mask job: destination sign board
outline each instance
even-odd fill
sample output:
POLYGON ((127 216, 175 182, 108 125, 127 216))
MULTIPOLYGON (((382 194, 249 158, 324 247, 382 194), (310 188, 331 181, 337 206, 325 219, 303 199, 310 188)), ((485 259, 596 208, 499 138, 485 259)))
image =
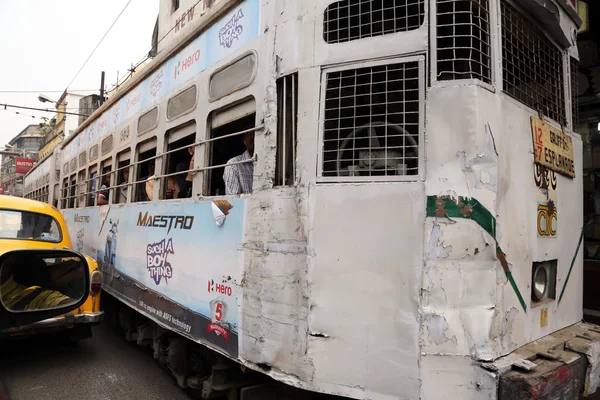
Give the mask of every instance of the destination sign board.
POLYGON ((562 130, 558 130, 542 120, 532 115, 531 122, 534 150, 534 162, 558 173, 573 178, 575 177, 575 171, 572 138, 562 130))

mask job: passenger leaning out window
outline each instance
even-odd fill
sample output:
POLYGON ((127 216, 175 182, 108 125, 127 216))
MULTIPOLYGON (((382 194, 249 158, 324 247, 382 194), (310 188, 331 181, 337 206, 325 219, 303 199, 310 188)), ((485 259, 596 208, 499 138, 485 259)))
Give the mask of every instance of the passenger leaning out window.
POLYGON ((105 180, 102 185, 98 193, 97 200, 97 205, 104 205, 108 204, 109 200, 109 189, 110 184, 108 180, 105 180))
POLYGON ((243 141, 247 150, 239 156, 234 157, 229 160, 225 169, 223 177, 225 185, 225 190, 227 195, 234 195, 248 193, 252 193, 253 173, 253 163, 250 161, 254 153, 254 131, 243 134, 243 141), (242 161, 248 161, 243 163, 239 163, 242 161), (238 163, 240 164, 231 164, 233 163, 238 163))

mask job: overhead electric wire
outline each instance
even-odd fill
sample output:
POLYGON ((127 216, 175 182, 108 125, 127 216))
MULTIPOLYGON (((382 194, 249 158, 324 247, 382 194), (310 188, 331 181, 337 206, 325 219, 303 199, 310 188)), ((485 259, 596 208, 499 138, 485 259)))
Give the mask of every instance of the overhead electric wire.
MULTIPOLYGON (((0 90, 0 93, 14 94, 27 93, 62 93, 66 90, 0 90)), ((69 93, 80 92, 94 92, 98 90, 99 89, 71 89, 70 88, 69 93)))
POLYGON ((67 89, 74 81, 76 79, 87 63, 91 58, 100 45, 114 26, 124 12, 131 2, 133 0, 129 0, 122 10, 116 18, 93 50, 88 57, 79 70, 68 85, 67 84, 67 89))
MULTIPOLYGON (((14 105, 10 104, 0 103, 0 107, 4 107, 5 110, 7 107, 38 111, 52 113, 58 113, 57 111, 58 110, 47 109, 37 108, 24 106, 14 105)), ((81 116, 87 116, 88 115, 76 113, 64 111, 65 112, 61 111, 59 113, 62 114, 81 116)))

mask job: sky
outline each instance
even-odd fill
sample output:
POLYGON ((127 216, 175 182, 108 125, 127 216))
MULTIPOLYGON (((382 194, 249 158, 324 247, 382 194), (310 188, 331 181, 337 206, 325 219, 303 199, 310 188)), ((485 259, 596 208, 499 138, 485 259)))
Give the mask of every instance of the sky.
MULTIPOLYGON (((39 102, 38 96, 43 93, 52 99, 57 100, 127 3, 131 1, 110 32, 69 88, 79 94, 99 93, 101 71, 105 71, 105 88, 109 89, 120 79, 126 75, 129 68, 143 59, 150 49, 153 30, 158 16, 159 0, 0 0, 0 104, 10 104, 41 108, 54 108, 53 104, 39 102), (21 93, 7 93, 13 91, 21 93)), ((28 125, 42 123, 42 117, 54 117, 53 113, 0 107, 0 148, 7 143, 28 125)), ((77 106, 69 104, 68 108, 77 106)))

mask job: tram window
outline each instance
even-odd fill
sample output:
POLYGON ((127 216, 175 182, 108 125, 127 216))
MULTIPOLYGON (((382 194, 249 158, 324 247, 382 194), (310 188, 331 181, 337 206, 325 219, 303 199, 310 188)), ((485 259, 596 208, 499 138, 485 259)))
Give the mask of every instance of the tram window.
POLYGON ((168 142, 167 151, 174 151, 171 153, 167 154, 164 164, 164 174, 169 175, 174 174, 179 172, 179 174, 167 177, 162 180, 162 185, 161 198, 166 199, 187 198, 191 197, 192 189, 192 173, 184 172, 193 169, 193 156, 196 148, 188 146, 196 142, 195 123, 176 130, 167 135, 168 142), (173 150, 180 149, 176 151, 173 150))
POLYGON ((257 64, 257 58, 256 53, 251 52, 216 71, 210 78, 209 89, 209 98, 212 100, 220 98, 250 85, 254 78, 257 64))
POLYGON ((56 208, 58 208, 59 188, 59 185, 57 184, 55 184, 53 188, 53 198, 52 205, 56 208))
MULTIPOLYGON (((211 151, 210 164, 212 166, 227 164, 231 159, 245 155, 247 150, 245 142, 247 139, 249 144, 248 152, 253 156, 254 146, 254 130, 244 135, 236 135, 211 142, 210 151, 211 151)), ((211 130, 211 138, 216 138, 238 132, 249 130, 255 127, 255 113, 225 124, 211 130)), ((207 170, 210 174, 209 185, 209 195, 213 196, 226 195, 225 170, 225 166, 207 170)), ((241 179, 244 180, 245 184, 240 185, 240 180, 236 180, 236 186, 245 186, 244 192, 251 192, 252 186, 252 163, 246 164, 239 164, 237 169, 242 175, 241 179)))
POLYGON ((155 175, 156 149, 156 139, 148 141, 139 145, 137 150, 138 154, 138 162, 136 172, 136 179, 135 196, 134 198, 136 202, 152 201, 152 192, 154 184, 154 180, 151 177, 155 175))
POLYGON ((88 182, 88 206, 94 206, 95 204, 95 199, 97 187, 98 179, 97 175, 98 175, 96 166, 94 166, 89 168, 89 174, 90 178, 88 182))
POLYGON ((344 0, 331 3, 324 12, 323 38, 328 44, 348 42, 349 41, 418 29, 424 23, 425 9, 424 0, 344 0))
POLYGON ((64 209, 68 208, 67 207, 68 193, 68 178, 64 178, 63 182, 62 199, 62 204, 61 208, 64 209))
POLYGON ((177 10, 179 9, 180 1, 181 0, 172 0, 172 9, 171 13, 173 13, 177 10))
POLYGON ((196 104, 197 94, 197 89, 195 85, 180 93, 175 96, 168 101, 166 114, 168 120, 171 120, 190 111, 194 108, 196 104))
POLYGON ((87 171, 83 170, 79 172, 78 177, 79 184, 78 185, 78 199, 79 207, 85 207, 85 201, 86 181, 85 183, 86 176, 86 172, 87 171))
POLYGON ((489 0, 437 0, 437 75, 439 80, 477 79, 491 85, 490 32, 489 0))
POLYGON ((276 162, 275 179, 274 186, 288 186, 294 184, 295 172, 296 139, 297 117, 298 90, 297 74, 293 74, 277 80, 277 96, 278 100, 277 104, 278 116, 277 145, 276 162))
POLYGON ((158 122, 158 111, 159 113, 158 107, 155 107, 149 111, 141 116, 138 120, 137 133, 141 135, 153 129, 157 126, 158 122))
POLYGON ((119 161, 118 166, 119 172, 118 170, 117 177, 118 177, 117 184, 119 186, 117 192, 116 203, 126 203, 129 196, 130 190, 129 185, 125 185, 129 183, 130 173, 130 159, 125 159, 127 160, 119 161))
POLYGON ((69 202, 69 208, 75 208, 76 206, 76 190, 77 184, 76 175, 72 175, 70 179, 69 202))
POLYGON ((561 124, 566 126, 565 94, 563 84, 564 75, 563 66, 563 53, 544 33, 539 27, 505 0, 501 0, 503 61, 503 90, 506 94, 536 111, 540 111, 549 118, 561 124))
POLYGON ((113 180, 111 179, 112 171, 111 161, 110 159, 102 163, 101 174, 100 182, 98 182, 100 188, 97 195, 97 205, 105 205, 109 203, 111 190, 110 187, 113 180))
POLYGON ((579 106, 578 102, 579 90, 579 84, 578 73, 579 63, 576 58, 570 57, 570 67, 571 95, 572 123, 571 128, 574 132, 578 128, 579 124, 579 106))
POLYGON ((419 60, 401 63, 375 66, 326 73, 325 109, 323 139, 323 177, 379 177, 413 175, 418 174, 419 164, 418 158, 420 126, 420 68, 419 60))

